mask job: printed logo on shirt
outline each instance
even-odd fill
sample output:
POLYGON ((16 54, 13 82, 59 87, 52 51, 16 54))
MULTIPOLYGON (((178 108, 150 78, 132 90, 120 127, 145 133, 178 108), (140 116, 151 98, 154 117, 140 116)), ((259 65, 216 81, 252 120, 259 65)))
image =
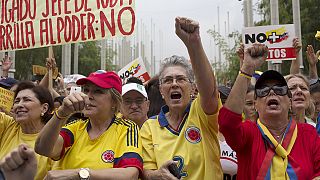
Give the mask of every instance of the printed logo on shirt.
POLYGON ((185 132, 185 138, 191 143, 196 144, 200 142, 201 140, 201 136, 200 129, 194 126, 191 126, 190 128, 189 126, 185 132))
POLYGON ((112 163, 114 160, 114 152, 111 150, 106 150, 102 155, 101 157, 104 162, 107 163, 112 163))

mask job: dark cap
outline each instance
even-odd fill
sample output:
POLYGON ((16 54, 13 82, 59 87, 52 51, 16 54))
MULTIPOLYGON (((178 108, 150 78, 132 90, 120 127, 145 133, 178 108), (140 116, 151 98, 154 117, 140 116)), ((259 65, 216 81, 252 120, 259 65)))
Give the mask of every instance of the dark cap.
POLYGON ((275 80, 279 81, 280 84, 278 85, 283 85, 288 86, 286 81, 284 77, 278 72, 273 70, 269 70, 267 71, 266 71, 260 76, 255 85, 255 89, 259 88, 260 87, 264 84, 266 80, 275 80))
POLYGON ((6 88, 10 88, 17 83, 19 82, 15 79, 10 77, 6 77, 8 78, 1 79, 0 82, 0 86, 6 88))

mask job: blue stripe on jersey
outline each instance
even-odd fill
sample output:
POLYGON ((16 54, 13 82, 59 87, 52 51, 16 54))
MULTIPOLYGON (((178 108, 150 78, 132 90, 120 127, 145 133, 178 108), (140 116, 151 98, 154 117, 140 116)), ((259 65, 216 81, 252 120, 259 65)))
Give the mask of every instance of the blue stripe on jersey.
POLYGON ((178 127, 178 129, 176 130, 171 127, 170 126, 167 119, 166 118, 165 114, 168 112, 169 112, 169 107, 166 105, 162 107, 160 112, 158 116, 158 120, 161 127, 166 127, 169 131, 175 135, 179 135, 188 117, 191 105, 191 102, 190 102, 187 107, 184 113, 184 115, 183 119, 178 127))

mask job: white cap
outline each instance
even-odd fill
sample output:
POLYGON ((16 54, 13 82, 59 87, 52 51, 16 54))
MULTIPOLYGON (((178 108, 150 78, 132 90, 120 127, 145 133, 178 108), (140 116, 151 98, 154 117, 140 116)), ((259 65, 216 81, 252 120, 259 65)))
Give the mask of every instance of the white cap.
POLYGON ((128 92, 132 90, 134 90, 138 92, 148 99, 148 96, 144 86, 136 83, 129 83, 122 86, 122 96, 128 92))

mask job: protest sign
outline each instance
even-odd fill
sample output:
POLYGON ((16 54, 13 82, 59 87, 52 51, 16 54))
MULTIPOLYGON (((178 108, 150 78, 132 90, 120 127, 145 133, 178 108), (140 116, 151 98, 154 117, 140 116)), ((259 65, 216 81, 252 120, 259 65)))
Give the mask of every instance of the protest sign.
POLYGON ((285 25, 272 25, 268 26, 248 27, 243 29, 242 40, 246 48, 250 47, 253 43, 260 43, 264 44, 269 47, 269 52, 267 60, 277 61, 282 60, 292 60, 296 59, 295 50, 293 46, 293 40, 296 36, 293 24, 287 24, 285 25))
POLYGON ((11 109, 13 105, 14 97, 14 92, 0 87, 0 108, 1 108, 7 112, 7 113, 10 112, 11 109))
MULTIPOLYGON (((39 65, 32 65, 32 70, 34 75, 45 75, 47 72, 47 68, 39 65)), ((54 79, 58 76, 59 72, 58 73, 58 68, 55 68, 55 71, 53 73, 53 77, 54 79)))
POLYGON ((143 60, 141 58, 137 58, 128 64, 119 71, 118 74, 122 80, 123 84, 125 84, 127 79, 131 77, 135 77, 140 78, 143 83, 149 80, 151 78, 146 70, 143 60))
POLYGON ((135 0, 0 0, 0 51, 18 50, 25 49, 43 47, 54 45, 60 45, 70 43, 98 40, 118 36, 124 36, 131 35, 134 31, 136 17, 134 8, 135 0))

